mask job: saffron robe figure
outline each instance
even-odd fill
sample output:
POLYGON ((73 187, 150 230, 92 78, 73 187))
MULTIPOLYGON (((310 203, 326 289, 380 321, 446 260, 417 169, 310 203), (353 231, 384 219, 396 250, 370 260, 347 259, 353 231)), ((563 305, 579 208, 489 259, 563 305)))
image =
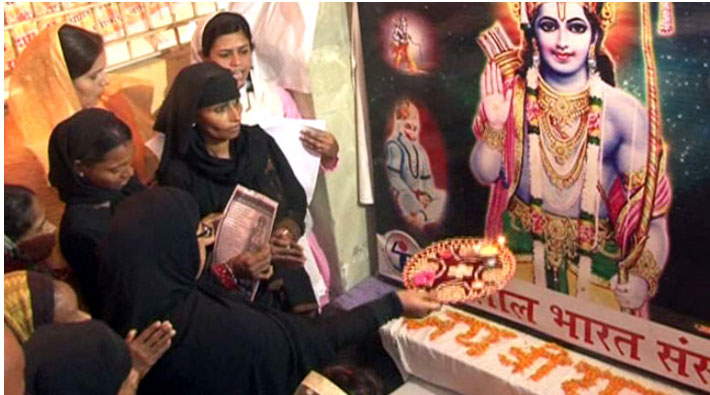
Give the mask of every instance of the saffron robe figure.
POLYGON ((391 38, 392 46, 393 65, 397 69, 402 69, 414 73, 418 72, 418 67, 416 61, 414 60, 409 52, 409 44, 412 43, 412 36, 408 33, 407 22, 407 18, 401 15, 395 23, 391 38), (403 61, 406 65, 402 65, 403 61))

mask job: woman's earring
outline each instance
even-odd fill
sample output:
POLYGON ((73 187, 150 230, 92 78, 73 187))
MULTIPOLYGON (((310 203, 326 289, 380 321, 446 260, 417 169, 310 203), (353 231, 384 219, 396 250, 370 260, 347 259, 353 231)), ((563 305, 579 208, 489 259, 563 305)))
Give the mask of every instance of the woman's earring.
POLYGON ((537 44, 536 40, 533 39, 532 42, 533 50, 532 59, 533 67, 538 68, 539 68, 540 64, 540 55, 537 44))
POLYGON ((82 170, 80 169, 85 168, 79 160, 75 160, 73 166, 73 171, 75 171, 79 178, 84 178, 84 174, 82 170))

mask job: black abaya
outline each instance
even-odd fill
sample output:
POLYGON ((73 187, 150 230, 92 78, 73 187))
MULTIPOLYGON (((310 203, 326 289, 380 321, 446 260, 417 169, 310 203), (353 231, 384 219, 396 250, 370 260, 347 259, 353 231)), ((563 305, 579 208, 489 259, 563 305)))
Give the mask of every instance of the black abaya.
MULTIPOLYGON (((238 184, 266 195, 279 204, 274 228, 284 227, 297 239, 303 234, 306 209, 306 197, 286 158, 272 137, 260 128, 241 125, 239 136, 229 142, 230 159, 214 158, 208 151, 196 121, 201 98, 214 86, 211 82, 225 78, 233 82, 230 72, 210 62, 188 66, 178 74, 157 116, 155 129, 166 134, 166 140, 157 177, 161 185, 178 187, 189 192, 198 203, 201 216, 223 211, 234 189, 238 184)), ((275 265, 275 274, 268 288, 281 283, 284 291, 274 298, 261 287, 258 300, 268 304, 279 303, 283 310, 312 310, 318 306, 308 275, 304 268, 291 269, 284 265, 275 265)), ((233 93, 238 99, 238 90, 233 93)))
POLYGON ((76 151, 88 151, 96 142, 98 133, 107 133, 108 127, 102 125, 120 123, 112 112, 96 108, 81 111, 56 126, 50 137, 49 148, 49 158, 50 164, 49 179, 52 185, 59 191, 60 199, 67 205, 61 221, 59 239, 62 253, 77 279, 80 292, 92 316, 97 314, 100 304, 96 281, 97 267, 95 248, 106 232, 113 208, 125 197, 144 188, 135 176, 120 190, 95 187, 75 172, 76 151))
POLYGON ((332 361, 338 348, 373 333, 379 325, 401 313, 401 304, 395 294, 330 319, 310 319, 273 310, 249 303, 196 280, 199 263, 199 254, 195 233, 199 219, 199 210, 193 199, 186 192, 173 188, 157 188, 128 197, 118 208, 100 252, 100 281, 104 305, 103 318, 122 335, 130 328, 145 326, 157 319, 171 321, 177 333, 172 346, 151 370, 141 384, 140 391, 146 393, 265 394, 291 394, 310 369, 322 367, 332 361))
POLYGON ((279 203, 276 224, 287 218, 299 226, 299 234, 303 232, 306 204, 305 193, 282 152, 273 138, 260 128, 242 125, 239 137, 230 142, 230 152, 233 159, 221 159, 210 156, 198 131, 194 129, 187 153, 180 159, 174 158, 165 167, 164 172, 159 175, 161 185, 174 186, 188 191, 197 201, 202 216, 216 212, 222 213, 237 183, 264 194, 279 203))

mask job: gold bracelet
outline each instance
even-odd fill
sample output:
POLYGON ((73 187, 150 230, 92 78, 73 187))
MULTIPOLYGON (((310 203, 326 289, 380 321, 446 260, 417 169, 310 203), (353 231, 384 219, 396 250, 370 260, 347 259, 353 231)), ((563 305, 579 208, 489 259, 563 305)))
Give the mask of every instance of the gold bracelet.
POLYGON ((649 284, 649 298, 655 296, 658 290, 658 281, 661 274, 661 269, 657 263, 653 254, 648 250, 644 250, 641 256, 635 265, 631 268, 630 273, 634 274, 644 279, 649 284))
POLYGON ((482 137, 483 141, 487 143, 490 147, 497 151, 502 152, 505 138, 505 129, 497 129, 491 128, 487 122, 483 130, 482 137))

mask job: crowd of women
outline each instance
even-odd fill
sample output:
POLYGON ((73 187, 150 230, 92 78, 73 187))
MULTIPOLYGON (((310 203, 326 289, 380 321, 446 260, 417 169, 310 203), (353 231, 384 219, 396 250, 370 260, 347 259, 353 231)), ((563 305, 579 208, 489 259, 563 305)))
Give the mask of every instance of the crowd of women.
MULTIPOLYGON (((317 275, 327 279, 328 265, 316 239, 310 236, 305 193, 275 140, 257 125, 263 116, 300 117, 303 112, 286 90, 261 80, 252 68, 253 42, 248 22, 238 13, 221 12, 202 21, 192 42, 193 63, 179 72, 149 128, 157 132, 146 150, 144 129, 150 117, 108 80, 102 37, 66 23, 46 28, 24 51, 12 76, 10 112, 25 135, 46 136, 49 180, 66 206, 59 228, 59 246, 71 272, 63 274, 45 263, 54 244, 56 228, 47 221, 43 202, 27 187, 5 184, 5 390, 7 394, 119 393, 292 394, 310 371, 325 369, 335 361, 338 350, 371 336, 381 324, 399 315, 420 316, 440 307, 439 303, 410 291, 399 291, 347 312, 326 316, 319 314, 328 297, 312 285, 317 275), (237 184, 262 193, 279 203, 270 243, 218 263, 210 262, 210 252, 220 215, 237 184), (264 284, 252 299, 245 284, 257 280, 264 284), (75 285, 80 297, 66 281, 75 285)), ((308 129, 300 135, 305 148, 320 155, 323 171, 337 167, 339 145, 331 133, 308 129)))

